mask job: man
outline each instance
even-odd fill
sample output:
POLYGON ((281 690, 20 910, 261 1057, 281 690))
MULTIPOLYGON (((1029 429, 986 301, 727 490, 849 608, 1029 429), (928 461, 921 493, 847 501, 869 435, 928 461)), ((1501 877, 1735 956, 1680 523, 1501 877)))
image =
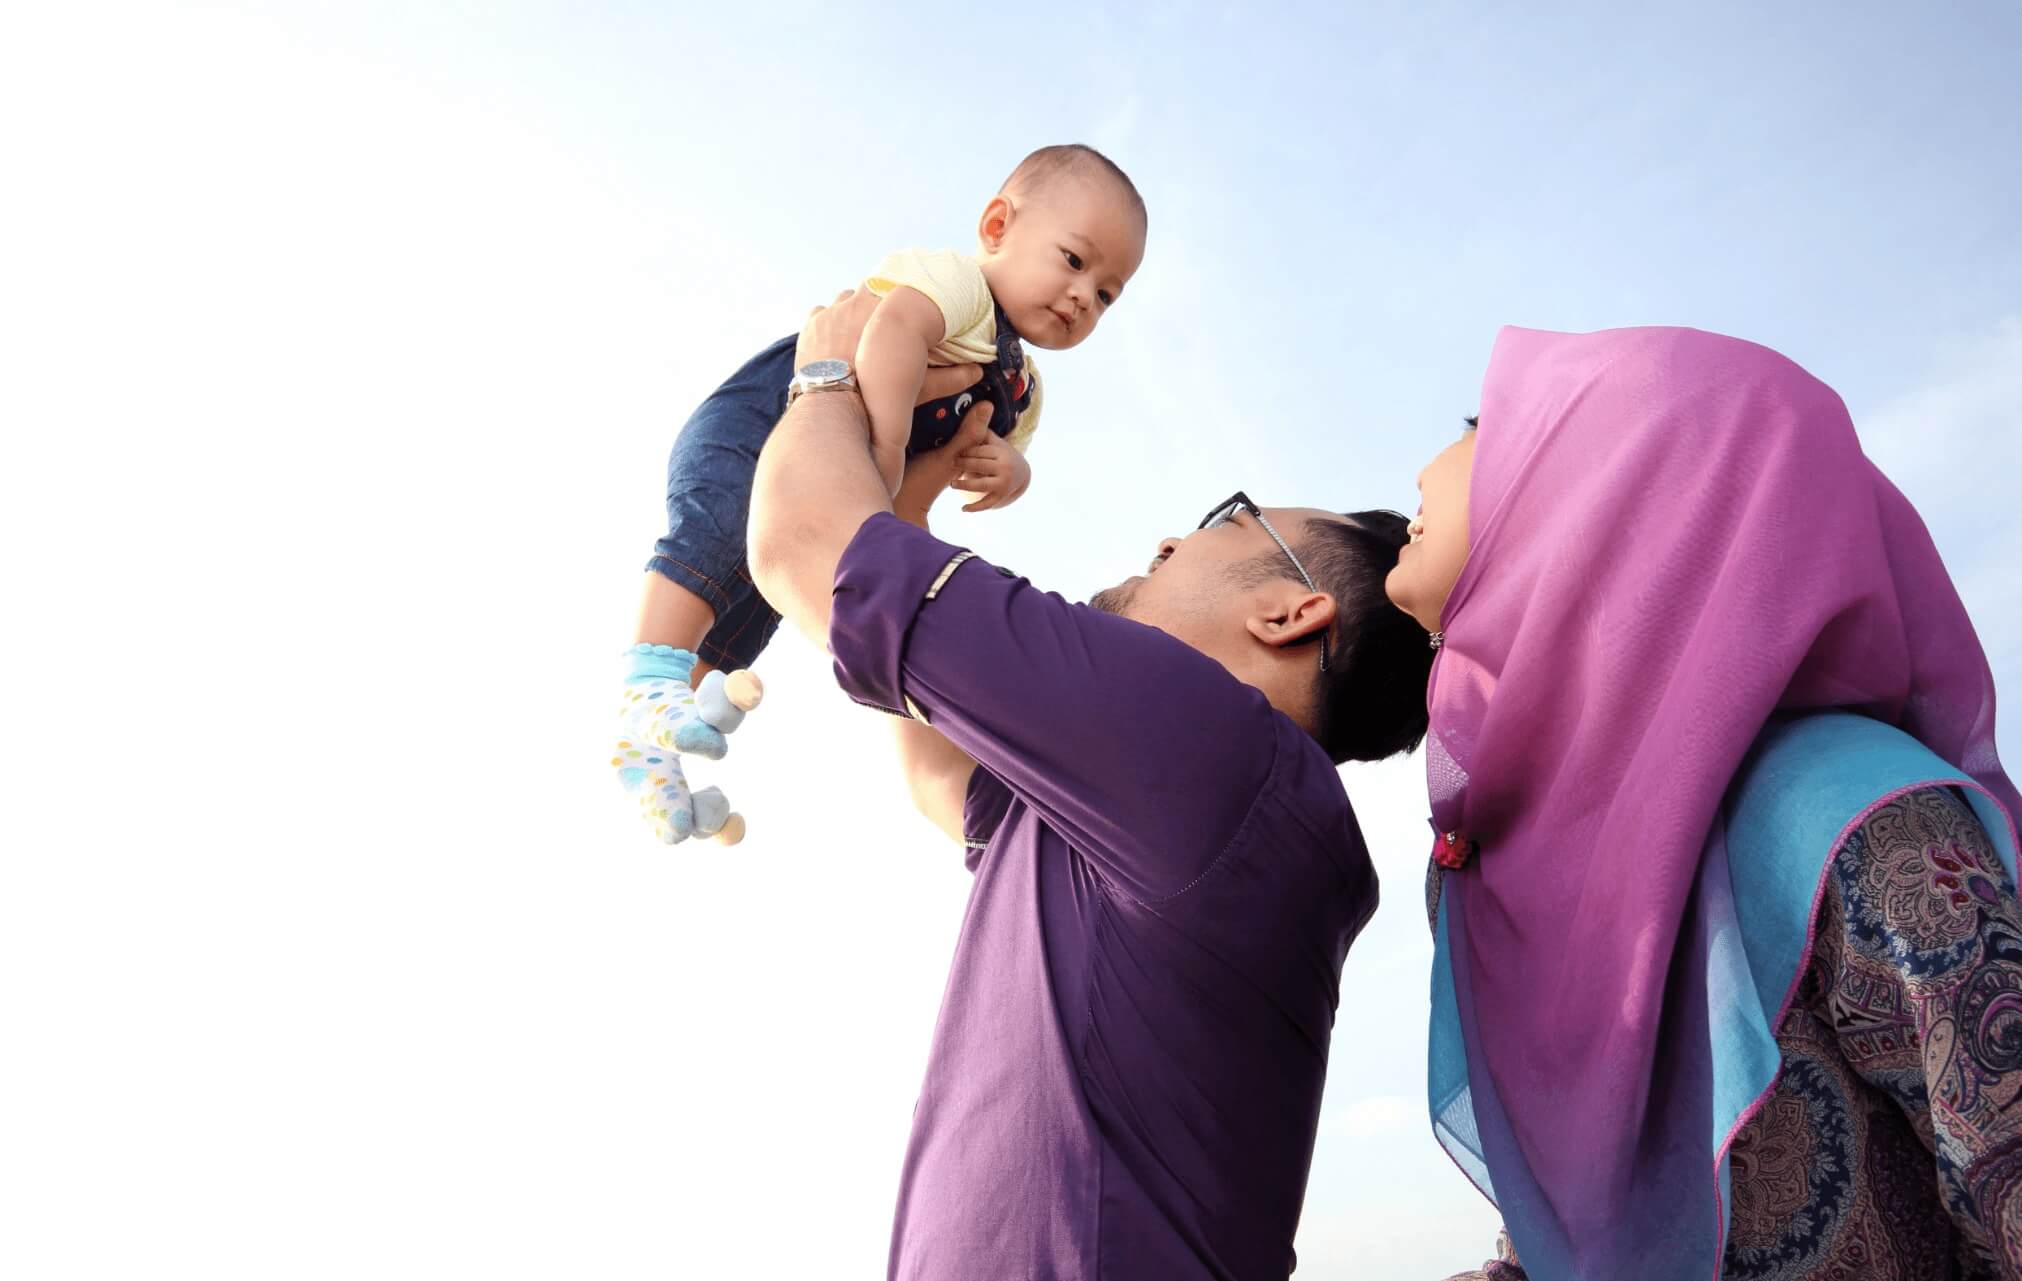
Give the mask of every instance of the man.
POLYGON ((812 318, 799 343, 800 389, 759 460, 749 535, 751 566, 763 596, 834 655, 839 682, 853 698, 904 717, 900 753, 919 807, 966 844, 975 882, 918 1104, 903 1176, 888 1269, 902 1281, 1284 1278, 1292 1268, 1343 958, 1377 900, 1375 876, 1334 764, 1410 750, 1425 730, 1426 639, 1383 595, 1383 580, 1406 536, 1400 515, 1254 507, 1238 494, 1186 538, 1162 540, 1150 570, 1079 606, 1035 589, 894 515, 870 453, 867 415, 845 372, 871 301, 850 292, 812 318))

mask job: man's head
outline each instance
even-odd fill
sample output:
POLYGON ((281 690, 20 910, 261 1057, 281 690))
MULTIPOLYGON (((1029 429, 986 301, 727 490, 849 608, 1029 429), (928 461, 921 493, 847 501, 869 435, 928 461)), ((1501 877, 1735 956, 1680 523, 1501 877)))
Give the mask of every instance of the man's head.
POLYGON ((1138 268, 1145 250, 1146 212, 1141 196, 1124 172, 1095 149, 1075 144, 1041 148, 1022 161, 987 205, 978 226, 979 262, 995 298, 1023 340, 1041 348, 1064 349, 1077 345, 1090 334, 1138 268))
POLYGON ((1405 518, 1391 511, 1364 511, 1345 515, 1313 509, 1237 507, 1218 509, 1227 516, 1182 538, 1162 540, 1148 572, 1097 594, 1091 606, 1160 628, 1218 661, 1312 733, 1333 760, 1374 760, 1412 749, 1426 728, 1425 689, 1433 655, 1421 629, 1389 603, 1383 584, 1406 540, 1405 518))

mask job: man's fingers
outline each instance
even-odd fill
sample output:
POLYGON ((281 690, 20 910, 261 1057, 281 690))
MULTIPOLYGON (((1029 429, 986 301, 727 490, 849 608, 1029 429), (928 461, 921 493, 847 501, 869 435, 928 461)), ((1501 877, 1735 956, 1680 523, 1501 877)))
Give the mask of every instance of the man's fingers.
POLYGON ((811 309, 796 345, 796 366, 818 359, 853 359, 862 327, 877 299, 872 295, 850 288, 839 293, 830 305, 811 309))
POLYGON ((947 366, 932 366, 927 369, 918 402, 922 404, 952 395, 974 385, 982 379, 982 367, 974 364, 960 364, 947 366))
POLYGON ((907 458, 907 468, 909 472, 921 469, 931 469, 932 474, 952 477, 959 469, 955 461, 955 455, 960 443, 952 441, 929 451, 907 458))
POLYGON ((988 400, 980 400, 968 408, 967 414, 962 414, 962 424, 954 433, 954 440, 965 449, 971 449, 991 438, 991 414, 997 413, 997 407, 988 400))
POLYGON ((849 301, 856 291, 852 288, 844 290, 835 297, 830 304, 824 305, 818 304, 811 308, 808 314, 809 321, 824 313, 831 307, 839 306, 849 301))

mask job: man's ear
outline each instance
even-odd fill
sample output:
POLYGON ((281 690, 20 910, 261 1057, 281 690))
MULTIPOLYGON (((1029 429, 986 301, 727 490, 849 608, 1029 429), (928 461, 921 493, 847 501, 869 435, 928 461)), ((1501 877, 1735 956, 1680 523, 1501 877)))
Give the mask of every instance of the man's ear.
POLYGON ((998 249, 1015 216, 1015 208, 1006 196, 999 194, 988 203, 979 221, 978 238, 982 245, 992 251, 998 249))
POLYGON ((1285 592, 1259 605, 1246 620, 1246 629, 1258 642, 1275 647, 1283 647, 1301 642, 1332 627, 1338 610, 1334 599, 1329 593, 1307 590, 1287 582, 1285 592))

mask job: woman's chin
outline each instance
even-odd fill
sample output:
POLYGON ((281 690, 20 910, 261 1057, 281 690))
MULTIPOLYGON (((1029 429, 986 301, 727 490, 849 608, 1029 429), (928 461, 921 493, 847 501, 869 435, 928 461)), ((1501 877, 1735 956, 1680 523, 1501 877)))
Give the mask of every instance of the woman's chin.
POLYGON ((1384 591, 1391 604, 1403 612, 1416 617, 1410 603, 1411 595, 1409 577, 1401 564, 1389 570, 1384 581, 1384 591))

